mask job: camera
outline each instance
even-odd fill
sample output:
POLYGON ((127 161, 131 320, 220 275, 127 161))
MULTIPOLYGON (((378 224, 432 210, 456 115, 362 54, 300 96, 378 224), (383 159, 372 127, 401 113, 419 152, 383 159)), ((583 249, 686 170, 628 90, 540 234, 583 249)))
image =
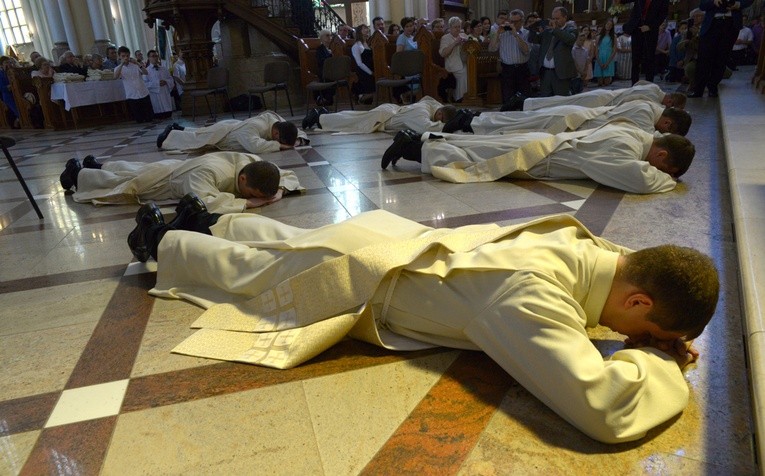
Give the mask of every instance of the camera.
POLYGON ((510 25, 504 25, 503 27, 504 31, 511 31, 511 29, 512 29, 510 25))

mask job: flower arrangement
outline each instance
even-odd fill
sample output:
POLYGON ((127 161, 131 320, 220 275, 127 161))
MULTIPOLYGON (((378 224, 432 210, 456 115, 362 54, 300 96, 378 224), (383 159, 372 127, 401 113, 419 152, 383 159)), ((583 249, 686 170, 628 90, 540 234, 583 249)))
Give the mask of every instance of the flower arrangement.
POLYGON ((616 1, 607 10, 610 15, 614 16, 618 16, 623 12, 628 11, 632 7, 632 3, 626 4, 616 1))

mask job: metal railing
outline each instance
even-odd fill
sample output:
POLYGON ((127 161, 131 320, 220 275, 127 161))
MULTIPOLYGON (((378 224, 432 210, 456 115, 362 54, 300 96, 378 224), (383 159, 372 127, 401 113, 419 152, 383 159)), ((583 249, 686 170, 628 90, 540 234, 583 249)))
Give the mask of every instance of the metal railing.
POLYGON ((318 32, 324 29, 335 32, 343 21, 325 0, 252 0, 252 7, 267 7, 269 18, 283 18, 286 23, 299 29, 301 37, 318 37, 318 32))

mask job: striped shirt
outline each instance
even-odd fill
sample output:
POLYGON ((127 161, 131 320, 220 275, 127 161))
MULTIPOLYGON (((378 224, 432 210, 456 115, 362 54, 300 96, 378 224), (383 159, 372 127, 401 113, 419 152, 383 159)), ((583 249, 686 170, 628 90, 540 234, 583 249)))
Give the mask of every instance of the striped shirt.
MULTIPOLYGON (((496 33, 499 34, 499 55, 502 63, 511 65, 527 63, 529 59, 528 53, 524 54, 520 48, 519 42, 511 32, 505 32, 504 30, 500 30, 496 33)), ((518 34, 524 41, 528 43, 528 39, 529 31, 522 27, 518 34)))

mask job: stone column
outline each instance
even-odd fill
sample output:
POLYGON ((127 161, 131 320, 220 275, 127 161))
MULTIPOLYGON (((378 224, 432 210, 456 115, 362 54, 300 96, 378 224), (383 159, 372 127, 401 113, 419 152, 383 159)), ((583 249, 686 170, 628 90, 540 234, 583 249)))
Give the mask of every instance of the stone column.
POLYGON ((57 3, 60 14, 60 19, 63 25, 64 30, 66 34, 66 38, 71 50, 76 54, 81 53, 77 38, 77 34, 72 15, 72 13, 67 0, 58 0, 57 3))
MULTIPOLYGON (((101 0, 87 0, 88 9, 90 14, 91 24, 93 29, 95 40, 94 44, 91 49, 91 53, 97 53, 104 56, 106 52, 106 48, 111 44, 111 42, 106 21, 107 18, 104 9, 103 4, 101 0)), ((111 11, 110 13, 109 18, 111 18, 111 11)))
POLYGON ((58 5, 58 0, 44 0, 44 8, 51 36, 54 46, 51 52, 51 60, 58 65, 58 58, 66 51, 70 49, 64 25, 58 5))

